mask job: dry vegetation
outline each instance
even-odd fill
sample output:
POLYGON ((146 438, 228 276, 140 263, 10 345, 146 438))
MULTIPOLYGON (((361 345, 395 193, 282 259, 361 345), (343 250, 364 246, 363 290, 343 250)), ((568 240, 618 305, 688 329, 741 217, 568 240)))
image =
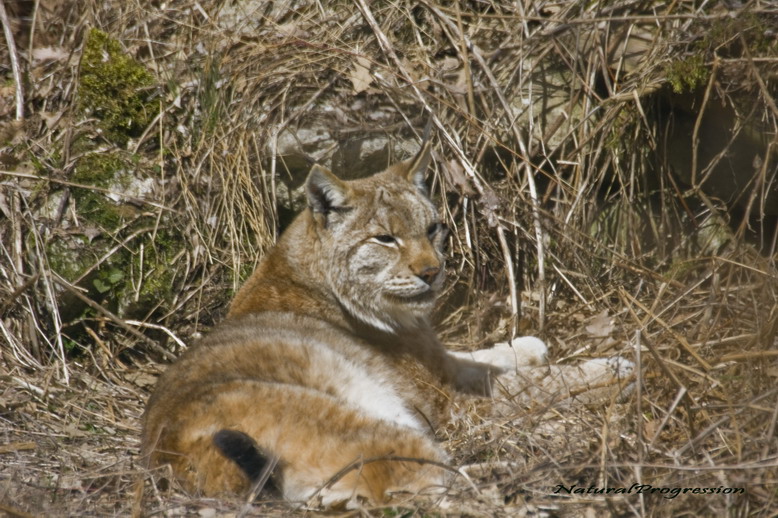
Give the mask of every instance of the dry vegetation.
MULTIPOLYGON (((0 46, 0 366, 0 516, 216 515, 277 516, 303 511, 277 502, 249 503, 189 498, 142 469, 138 457, 139 418, 154 377, 179 350, 222 316, 232 294, 287 222, 299 177, 312 160, 326 160, 342 169, 358 165, 338 156, 348 144, 380 136, 407 143, 431 117, 436 151, 433 192, 444 205, 452 232, 449 288, 438 327, 454 347, 480 347, 516 332, 544 336, 557 363, 621 353, 639 365, 638 385, 627 400, 594 406, 546 407, 520 401, 513 417, 485 424, 469 414, 446 434, 456 461, 471 467, 474 488, 462 483, 441 503, 413 500, 399 507, 359 511, 369 516, 572 516, 767 515, 778 506, 778 326, 776 248, 778 145, 778 8, 769 1, 705 2, 373 1, 267 2, 208 0, 74 2, 5 0, 5 21, 16 47, 0 46), (634 482, 669 488, 745 488, 745 494, 617 495, 553 494, 557 484, 629 488, 634 482), (330 133, 323 149, 301 142, 296 156, 279 149, 282 136, 314 127, 330 133)), ((377 155, 384 163, 393 153, 391 146, 377 155)))

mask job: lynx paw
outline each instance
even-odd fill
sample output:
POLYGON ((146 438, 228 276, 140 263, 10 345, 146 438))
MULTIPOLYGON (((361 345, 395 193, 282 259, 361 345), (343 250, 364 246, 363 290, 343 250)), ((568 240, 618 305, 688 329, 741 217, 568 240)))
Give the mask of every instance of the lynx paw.
POLYGON ((597 358, 583 362, 580 366, 582 374, 582 379, 588 380, 588 383, 593 384, 598 382, 619 381, 627 379, 631 377, 634 371, 634 365, 631 361, 619 356, 608 358, 597 358))
POLYGON ((476 351, 472 353, 472 359, 495 366, 507 372, 514 372, 518 367, 536 366, 545 363, 548 349, 544 342, 536 337, 528 336, 516 338, 510 343, 497 343, 492 348, 476 351))
POLYGON ((599 358, 586 361, 576 367, 579 373, 578 379, 571 382, 570 385, 573 393, 578 393, 581 400, 590 402, 608 398, 616 391, 618 400, 623 400, 631 394, 634 389, 635 382, 625 384, 623 383, 634 376, 635 364, 619 355, 611 358, 599 358))

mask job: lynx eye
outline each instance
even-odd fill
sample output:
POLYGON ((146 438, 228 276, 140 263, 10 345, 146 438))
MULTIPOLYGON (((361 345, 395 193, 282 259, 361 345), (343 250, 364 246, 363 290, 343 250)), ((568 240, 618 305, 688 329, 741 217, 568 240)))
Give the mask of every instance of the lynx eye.
POLYGON ((397 243, 397 239, 393 236, 386 234, 382 234, 384 235, 378 235, 373 237, 372 240, 382 244, 395 244, 397 243))
POLYGON ((432 224, 428 227, 427 232, 428 238, 432 239, 435 235, 436 235, 443 229, 443 225, 437 222, 432 224))

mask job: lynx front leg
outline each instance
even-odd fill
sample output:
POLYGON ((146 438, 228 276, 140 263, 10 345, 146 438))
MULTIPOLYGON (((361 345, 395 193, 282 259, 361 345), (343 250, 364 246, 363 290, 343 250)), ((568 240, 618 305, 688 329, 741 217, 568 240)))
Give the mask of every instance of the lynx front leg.
POLYGON ((451 354, 458 358, 487 364, 496 368, 499 373, 507 374, 519 368, 543 365, 546 361, 548 349, 543 341, 535 337, 528 336, 516 338, 509 343, 504 342, 495 344, 492 348, 469 352, 452 352, 451 354))
POLYGON ((623 399, 630 395, 634 387, 634 371, 635 365, 630 361, 620 356, 615 356, 608 358, 597 358, 585 361, 579 364, 567 366, 558 366, 559 370, 555 376, 550 375, 550 385, 562 383, 565 388, 576 401, 585 404, 593 404, 614 398, 623 399))
POLYGON ((540 404, 545 405, 565 401, 578 404, 593 404, 610 401, 614 398, 622 398, 630 394, 634 385, 633 379, 634 364, 623 357, 617 356, 610 358, 598 358, 571 365, 551 365, 539 368, 526 367, 515 369, 511 373, 499 377, 495 383, 495 392, 503 402, 522 402, 526 404, 540 404))
POLYGON ((534 365, 538 365, 544 362, 547 349, 542 341, 533 337, 521 337, 513 340, 511 344, 505 343, 499 343, 489 349, 470 352, 450 352, 451 356, 457 361, 457 370, 456 387, 458 391, 468 394, 483 396, 493 396, 492 387, 495 377, 507 375, 519 368, 534 365))
POLYGON ((628 382, 633 375, 634 365, 628 360, 619 356, 611 358, 597 358, 573 365, 547 365, 547 347, 544 342, 537 338, 529 336, 514 339, 511 343, 498 343, 492 348, 471 352, 453 352, 454 357, 488 364, 496 375, 492 392, 495 398, 506 402, 521 400, 542 403, 569 399, 584 403, 591 403, 607 400, 616 393, 622 396, 630 393, 632 385, 628 382))

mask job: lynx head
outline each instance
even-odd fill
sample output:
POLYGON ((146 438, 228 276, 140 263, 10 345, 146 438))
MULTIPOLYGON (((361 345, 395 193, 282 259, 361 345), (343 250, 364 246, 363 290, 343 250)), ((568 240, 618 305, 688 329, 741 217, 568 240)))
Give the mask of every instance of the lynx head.
POLYGON ((444 278, 443 248, 446 232, 435 207, 428 198, 423 177, 431 155, 428 142, 416 156, 371 177, 352 181, 343 181, 321 166, 313 166, 306 183, 306 190, 320 257, 318 265, 331 291, 345 310, 360 321, 387 332, 413 327, 428 317, 444 278))

